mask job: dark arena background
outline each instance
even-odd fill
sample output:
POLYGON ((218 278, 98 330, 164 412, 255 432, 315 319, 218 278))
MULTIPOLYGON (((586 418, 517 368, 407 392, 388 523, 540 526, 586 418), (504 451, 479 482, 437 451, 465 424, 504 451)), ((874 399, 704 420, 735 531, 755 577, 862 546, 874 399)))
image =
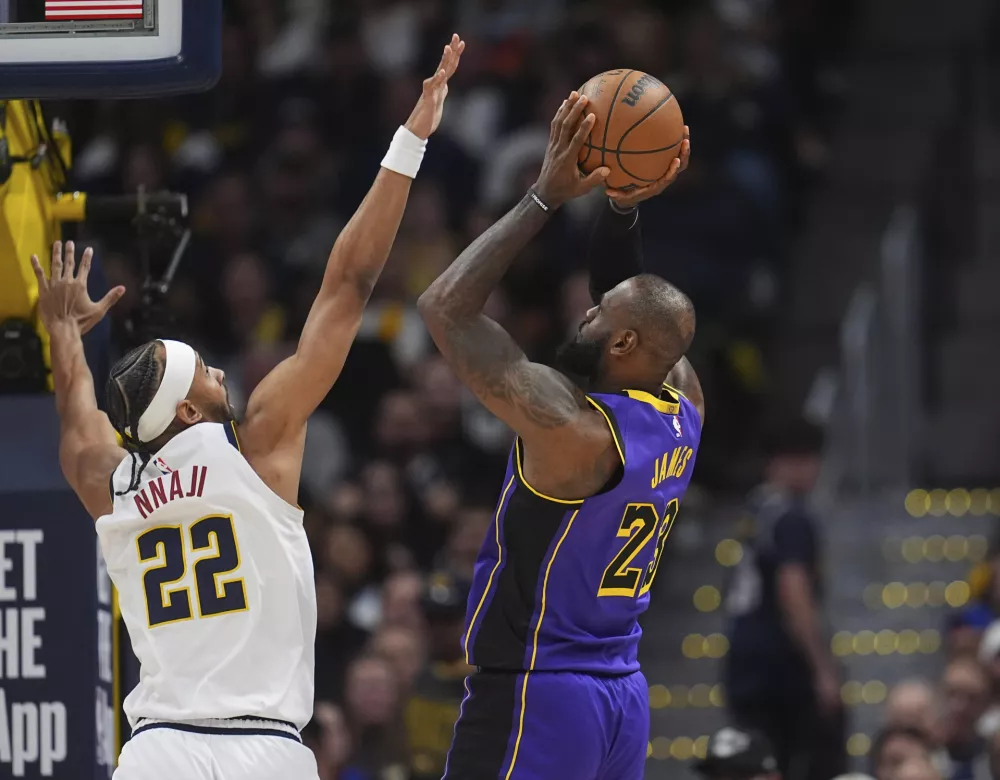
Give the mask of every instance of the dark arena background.
MULTIPOLYGON (((786 772, 787 780, 824 780, 849 769, 887 780, 1000 780, 1000 360, 1000 5, 984 1, 867 0, 226 0, 221 30, 222 78, 206 93, 125 101, 87 85, 88 101, 27 87, 0 105, 0 778, 109 779, 127 729, 119 705, 138 677, 90 519, 60 475, 56 416, 29 258, 60 237, 96 248, 93 293, 124 283, 129 292, 85 342, 100 397, 112 361, 153 334, 184 338, 224 372, 237 410, 264 374, 293 350, 334 240, 368 189, 387 147, 454 29, 469 43, 396 240, 341 378, 310 422, 300 499, 315 561, 319 610, 315 718, 302 736, 317 754, 321 780, 429 780, 439 776, 467 669, 439 650, 441 631, 458 639, 467 583, 500 487, 512 434, 468 394, 433 348, 414 300, 461 251, 524 194, 539 170, 552 112, 567 93, 604 69, 628 66, 654 75, 672 88, 691 132, 691 166, 668 192, 640 206, 646 266, 692 296, 699 321, 691 359, 706 389, 707 423, 691 486, 666 545, 640 647, 652 711, 646 770, 649 780, 690 778, 714 731, 730 723, 771 728, 788 701, 797 715, 776 730, 820 770, 786 772), (807 566, 822 582, 804 608, 818 627, 838 701, 822 700, 784 675, 771 632, 797 631, 782 590, 769 606, 778 625, 746 623, 766 579, 786 565, 807 566), (806 548, 781 540, 756 488, 815 456, 821 468, 794 522, 806 548), (884 747, 898 729, 917 731, 919 774, 897 772, 884 747), (798 740, 795 725, 832 714, 838 726, 814 740, 798 740), (823 434, 820 449, 803 447, 807 431, 823 434)), ((597 192, 562 209, 516 263, 489 308, 534 359, 546 362, 590 306, 584 262, 593 218, 606 203, 597 192)), ((52 0, 0 0, 0 81, 8 39, 59 33, 52 0)), ((166 7, 150 2, 87 23, 124 35, 158 35, 166 7)))

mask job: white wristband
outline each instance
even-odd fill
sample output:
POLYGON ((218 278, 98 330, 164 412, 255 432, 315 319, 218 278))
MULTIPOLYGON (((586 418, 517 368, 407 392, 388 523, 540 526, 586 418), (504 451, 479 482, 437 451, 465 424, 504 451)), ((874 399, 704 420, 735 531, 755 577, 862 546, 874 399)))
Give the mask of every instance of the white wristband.
POLYGON ((427 145, 427 140, 420 138, 401 125, 396 132, 385 156, 381 163, 383 167, 408 177, 415 178, 419 170, 427 145))

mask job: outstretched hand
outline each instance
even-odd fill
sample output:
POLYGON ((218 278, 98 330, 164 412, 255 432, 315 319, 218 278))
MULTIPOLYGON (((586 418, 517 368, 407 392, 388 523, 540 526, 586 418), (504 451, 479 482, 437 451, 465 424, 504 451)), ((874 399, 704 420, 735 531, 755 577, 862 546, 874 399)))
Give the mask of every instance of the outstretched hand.
POLYGON ((630 209, 635 207, 641 202, 660 194, 675 182, 677 178, 688 166, 691 148, 689 137, 689 128, 685 124, 683 139, 678 157, 674 159, 667 173, 657 181, 647 185, 627 190, 608 188, 606 192, 608 196, 616 206, 622 209, 630 209))
POLYGON ((109 291, 100 301, 92 301, 86 287, 94 251, 89 246, 84 252, 77 271, 75 267, 75 244, 71 241, 65 243, 65 253, 62 241, 53 243, 50 276, 46 277, 38 257, 33 254, 31 261, 39 289, 39 313, 43 323, 49 331, 60 322, 76 322, 82 335, 92 329, 125 293, 124 286, 118 286, 109 291))
POLYGON ((404 126, 421 139, 426 139, 435 132, 441 121, 444 103, 448 93, 448 82, 456 71, 466 44, 457 34, 453 34, 450 43, 444 47, 442 58, 434 75, 423 82, 422 94, 409 118, 404 126))
POLYGON ((581 172, 578 166, 579 154, 595 123, 596 117, 592 113, 583 115, 589 101, 586 96, 573 91, 560 107, 550 125, 550 136, 540 175, 534 186, 535 193, 547 205, 555 209, 567 201, 585 194, 597 186, 603 184, 610 172, 608 167, 600 167, 588 175, 581 172))

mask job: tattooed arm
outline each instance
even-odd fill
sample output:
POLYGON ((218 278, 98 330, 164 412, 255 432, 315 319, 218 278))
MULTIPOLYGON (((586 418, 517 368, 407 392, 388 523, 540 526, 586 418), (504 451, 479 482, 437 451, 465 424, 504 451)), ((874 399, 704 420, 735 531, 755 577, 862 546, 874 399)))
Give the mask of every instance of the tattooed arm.
POLYGON ((573 499, 599 491, 618 464, 613 437, 603 418, 591 408, 584 395, 567 377, 549 367, 530 362, 508 333, 498 324, 483 314, 485 303, 517 255, 547 222, 552 209, 598 184, 606 174, 602 169, 583 180, 576 168, 577 151, 593 125, 593 118, 581 116, 587 100, 574 94, 561 107, 552 124, 549 147, 541 175, 534 191, 546 207, 539 205, 530 194, 474 242, 423 294, 417 303, 433 339, 459 377, 493 413, 510 425, 524 441, 525 475, 534 486, 551 496, 573 499))

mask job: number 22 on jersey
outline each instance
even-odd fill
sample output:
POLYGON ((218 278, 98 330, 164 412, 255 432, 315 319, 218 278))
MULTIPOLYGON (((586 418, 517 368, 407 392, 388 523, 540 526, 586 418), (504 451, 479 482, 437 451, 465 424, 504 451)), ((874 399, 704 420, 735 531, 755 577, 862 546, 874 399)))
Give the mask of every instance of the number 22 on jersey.
MULTIPOLYGON (((236 577, 225 579, 225 575, 234 573, 241 564, 232 515, 213 515, 199 519, 188 528, 187 539, 192 554, 205 550, 211 551, 194 562, 194 589, 199 619, 235 612, 245 611, 248 607, 244 579, 236 577)), ((142 575, 149 627, 191 619, 193 615, 191 595, 187 587, 168 587, 184 578, 188 565, 184 532, 181 526, 159 526, 146 531, 136 538, 139 563, 152 563, 142 575)))
POLYGON ((679 510, 679 501, 673 498, 666 506, 662 523, 655 507, 650 503, 628 504, 622 518, 617 536, 628 538, 621 549, 605 570, 598 593, 599 597, 614 596, 633 597, 647 593, 650 588, 661 558, 667 537, 679 510), (656 533, 656 545, 654 559, 645 567, 635 567, 630 565, 656 533))

